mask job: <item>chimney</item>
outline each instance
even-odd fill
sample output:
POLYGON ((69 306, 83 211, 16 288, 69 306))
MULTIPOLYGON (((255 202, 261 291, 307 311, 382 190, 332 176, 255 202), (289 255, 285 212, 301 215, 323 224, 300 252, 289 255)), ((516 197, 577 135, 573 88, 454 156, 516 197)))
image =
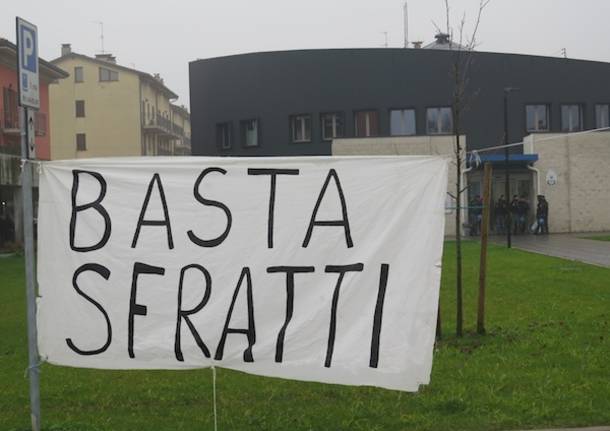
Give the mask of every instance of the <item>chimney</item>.
POLYGON ((71 54, 71 44, 67 43, 65 43, 61 45, 61 57, 71 54))
POLYGON ((97 54, 96 53, 95 58, 99 60, 108 62, 116 64, 116 57, 109 53, 104 53, 102 54, 97 54))
POLYGON ((161 77, 159 73, 155 73, 154 72, 153 77, 162 84, 164 83, 164 81, 162 77, 161 77))
POLYGON ((422 47, 423 42, 421 41, 414 41, 413 43, 412 41, 413 49, 421 49, 422 47))
POLYGON ((449 44, 450 42, 450 38, 449 34, 443 33, 437 33, 439 34, 435 35, 436 43, 444 45, 445 44, 449 44))

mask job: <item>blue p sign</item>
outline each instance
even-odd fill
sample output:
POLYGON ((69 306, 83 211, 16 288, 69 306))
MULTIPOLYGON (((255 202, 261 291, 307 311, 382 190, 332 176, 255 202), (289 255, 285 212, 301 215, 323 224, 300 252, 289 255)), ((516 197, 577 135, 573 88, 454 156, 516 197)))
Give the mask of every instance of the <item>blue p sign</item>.
POLYGON ((38 32, 36 26, 18 17, 16 17, 18 55, 19 97, 19 105, 30 108, 35 109, 40 109, 38 54, 38 32))
POLYGON ((24 26, 21 26, 21 41, 20 48, 22 51, 22 57, 21 55, 22 63, 22 68, 28 71, 33 73, 37 73, 37 55, 36 36, 33 30, 24 26))

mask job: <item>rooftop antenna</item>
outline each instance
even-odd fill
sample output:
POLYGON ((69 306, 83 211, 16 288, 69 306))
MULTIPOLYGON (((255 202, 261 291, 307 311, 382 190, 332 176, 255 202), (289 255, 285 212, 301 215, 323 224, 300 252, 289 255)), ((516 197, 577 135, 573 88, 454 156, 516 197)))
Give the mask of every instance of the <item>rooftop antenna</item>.
POLYGON ((105 53, 104 44, 104 23, 101 21, 94 21, 94 23, 99 24, 100 28, 100 35, 101 49, 101 53, 104 54, 105 53))
POLYGON ((565 47, 561 49, 561 52, 564 58, 567 58, 567 51, 565 47))
POLYGON ((405 1, 403 7, 404 27, 404 48, 408 48, 409 44, 408 37, 408 3, 409 2, 405 1))
POLYGON ((383 47, 388 48, 388 32, 386 31, 381 33, 385 34, 384 35, 384 39, 385 41, 383 47))

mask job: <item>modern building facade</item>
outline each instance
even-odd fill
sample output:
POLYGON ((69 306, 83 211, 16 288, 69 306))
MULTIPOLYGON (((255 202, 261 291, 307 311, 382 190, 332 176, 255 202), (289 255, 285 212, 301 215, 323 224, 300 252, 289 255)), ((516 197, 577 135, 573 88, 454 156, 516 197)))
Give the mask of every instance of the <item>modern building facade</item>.
MULTIPOLYGON (((357 49, 311 50, 255 53, 199 60, 190 63, 190 94, 193 125, 193 155, 260 156, 333 155, 333 143, 345 140, 378 141, 380 148, 393 139, 407 138, 402 145, 417 141, 419 137, 443 138, 453 133, 452 97, 454 89, 451 71, 459 52, 443 46, 446 41, 438 38, 430 49, 357 49)), ((493 185, 494 199, 504 193, 504 176, 498 173, 505 166, 502 154, 483 150, 504 144, 504 96, 506 87, 515 89, 508 94, 508 142, 522 142, 526 136, 577 132, 610 127, 610 63, 550 57, 484 52, 472 52, 465 91, 469 101, 462 113, 460 132, 465 136, 468 150, 481 152, 473 160, 492 162, 497 173, 493 185)), ((510 195, 524 196, 530 200, 532 218, 537 193, 535 167, 539 160, 538 153, 524 153, 522 145, 510 149, 509 167, 511 172, 510 195)), ((481 193, 481 164, 466 165, 470 197, 481 193)), ((371 148, 371 154, 380 154, 377 148, 371 148)), ((414 154, 406 149, 400 154, 414 154)))
MULTIPOLYGON (((453 85, 449 75, 456 56, 456 51, 437 49, 350 49, 267 52, 198 60, 190 63, 191 114, 193 121, 193 155, 329 155, 334 138, 440 135, 452 133, 451 108, 453 85)), ((466 89, 471 101, 464 113, 461 132, 468 136, 469 150, 475 150, 502 144, 504 135, 503 93, 506 87, 520 88, 509 95, 509 142, 518 142, 531 133, 570 132, 609 126, 610 87, 607 83, 610 64, 583 60, 497 53, 473 52, 466 89)))
MULTIPOLYGON (((15 44, 5 39, 0 38, 0 171, 0 249, 7 243, 19 242, 21 235, 21 193, 20 186, 21 146, 20 112, 18 101, 17 50, 15 44)), ((67 77, 68 73, 43 59, 39 59, 40 93, 40 109, 34 113, 36 153, 38 159, 49 160, 51 144, 49 124, 50 120, 49 97, 49 84, 67 77)))
POLYGON ((61 57, 53 60, 54 64, 70 72, 71 77, 50 87, 51 107, 56 114, 52 120, 53 140, 54 144, 51 149, 51 159, 66 159, 88 157, 158 155, 190 154, 189 144, 190 140, 190 119, 187 111, 171 103, 179 97, 166 86, 162 78, 157 74, 153 75, 117 64, 115 57, 110 54, 101 54, 91 57, 73 52, 69 44, 63 44, 61 57), (189 136, 184 135, 188 129, 189 136))

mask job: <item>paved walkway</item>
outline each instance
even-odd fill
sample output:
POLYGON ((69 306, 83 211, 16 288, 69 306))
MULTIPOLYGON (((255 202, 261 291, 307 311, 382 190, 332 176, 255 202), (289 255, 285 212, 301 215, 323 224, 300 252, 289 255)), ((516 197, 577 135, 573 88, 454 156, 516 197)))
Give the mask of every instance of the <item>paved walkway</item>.
POLYGON ((610 431, 610 426, 603 426, 599 427, 579 428, 566 428, 556 429, 536 430, 539 431, 610 431))
MULTIPOLYGON (((512 247, 528 251, 567 259, 601 266, 610 267, 610 241, 604 241, 585 239, 582 237, 593 236, 597 234, 588 234, 567 234, 535 235, 524 235, 512 236, 512 247)), ((496 243, 506 243, 505 237, 494 236, 492 240, 496 243)))

